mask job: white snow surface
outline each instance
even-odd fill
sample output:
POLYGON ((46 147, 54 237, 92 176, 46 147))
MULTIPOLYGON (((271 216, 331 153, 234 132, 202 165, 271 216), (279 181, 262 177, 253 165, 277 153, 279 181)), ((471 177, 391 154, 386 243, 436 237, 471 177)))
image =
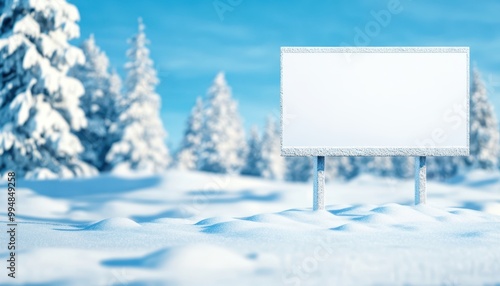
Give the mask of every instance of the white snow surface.
MULTIPOLYGON (((59 285, 496 285, 500 283, 500 173, 475 171, 444 183, 429 182, 428 187, 428 206, 413 206, 413 181, 388 179, 364 175, 350 182, 331 181, 326 186, 326 211, 312 212, 312 183, 287 183, 240 176, 221 175, 199 172, 171 170, 159 176, 128 176, 116 174, 84 179, 35 181, 23 180, 17 182, 18 258, 17 279, 0 274, 0 284, 59 285)), ((5 228, 6 214, 3 207, 0 216, 5 228)), ((7 247, 1 247, 0 255, 7 257, 7 247)), ((6 196, 1 196, 0 203, 6 205, 6 196)), ((6 242, 6 232, 2 230, 2 241, 6 242)))

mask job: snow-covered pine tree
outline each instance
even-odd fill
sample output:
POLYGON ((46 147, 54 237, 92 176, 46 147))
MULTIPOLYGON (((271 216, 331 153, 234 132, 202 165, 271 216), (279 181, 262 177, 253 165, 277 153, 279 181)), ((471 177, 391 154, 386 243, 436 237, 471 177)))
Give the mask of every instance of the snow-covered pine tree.
POLYGON ((303 182, 309 181, 312 175, 313 162, 311 157, 286 157, 285 161, 286 163, 286 172, 285 176, 286 180, 290 181, 303 182))
POLYGON ((119 115, 116 131, 119 135, 119 140, 112 145, 105 159, 114 171, 131 170, 152 173, 160 172, 168 166, 170 162, 169 153, 164 141, 166 134, 159 115, 159 110, 161 103, 160 96, 155 92, 155 88, 159 81, 147 48, 148 41, 144 31, 145 27, 140 18, 138 32, 130 41, 131 46, 127 53, 129 61, 125 66, 128 72, 126 80, 126 91, 119 106, 123 107, 119 115))
POLYGON ((119 118, 120 113, 125 109, 123 105, 124 103, 122 92, 122 80, 114 68, 113 68, 109 77, 109 93, 115 97, 113 101, 114 106, 109 108, 110 117, 113 118, 114 122, 112 122, 110 129, 111 135, 115 137, 113 142, 117 140, 117 134, 113 134, 113 129, 116 128, 116 124, 119 118))
POLYGON ((361 162, 357 157, 326 157, 325 160, 325 174, 326 180, 349 180, 354 178, 360 174, 361 170, 360 166, 361 162))
POLYGON ((246 155, 245 164, 242 170, 241 169, 241 174, 245 175, 254 176, 261 176, 260 163, 262 159, 261 156, 261 140, 259 132, 257 127, 253 126, 251 129, 250 135, 247 141, 248 150, 246 155))
POLYGON ((366 166, 366 171, 373 174, 378 176, 389 177, 394 176, 395 174, 392 157, 372 157, 367 161, 366 166))
POLYGON ((0 173, 3 175, 12 170, 20 177, 33 178, 58 178, 91 175, 98 173, 96 169, 82 161, 79 157, 83 148, 78 138, 74 133, 87 125, 84 113, 80 106, 80 98, 84 92, 82 84, 76 79, 68 76, 68 70, 77 63, 83 63, 84 56, 80 49, 70 45, 68 41, 79 36, 79 28, 77 24, 79 17, 78 9, 64 0, 31 1, 25 0, 0 1, 0 173))
POLYGON ((459 166, 459 161, 464 159, 461 157, 447 157, 449 156, 442 157, 428 157, 427 168, 427 178, 432 179, 443 180, 448 179, 458 174, 460 165, 459 166))
POLYGON ((471 86, 470 113, 470 156, 466 157, 463 161, 466 167, 471 168, 491 169, 496 167, 498 163, 499 143, 499 139, 498 122, 492 105, 488 99, 487 90, 478 70, 474 68, 471 86))
POLYGON ((218 173, 226 173, 239 172, 243 166, 246 152, 246 146, 244 131, 237 108, 237 103, 232 99, 231 90, 225 79, 224 73, 220 72, 216 77, 213 84, 208 91, 206 103, 204 110, 205 123, 203 127, 202 143, 199 155, 200 163, 199 170, 218 173))
POLYGON ((203 103, 202 98, 198 97, 189 117, 187 123, 186 129, 178 152, 177 151, 175 166, 177 168, 187 170, 193 170, 197 168, 199 159, 198 154, 201 143, 202 130, 203 124, 203 103))
POLYGON ((116 73, 109 74, 109 61, 106 55, 96 44, 92 34, 88 39, 83 42, 80 47, 84 53, 86 59, 85 63, 75 66, 69 73, 81 81, 85 89, 85 93, 81 99, 81 104, 82 108, 85 113, 88 123, 86 127, 80 130, 77 134, 85 150, 81 156, 84 160, 97 168, 101 171, 105 171, 107 166, 105 158, 113 143, 117 140, 110 130, 113 123, 117 121, 119 113, 117 109, 117 104, 120 100, 121 82, 116 73))
POLYGON ((262 177, 270 179, 280 180, 284 179, 286 168, 285 161, 281 154, 280 134, 279 127, 277 123, 272 117, 268 117, 261 144, 261 160, 259 164, 259 169, 262 177))
POLYGON ((410 178, 414 176, 414 170, 415 158, 413 157, 392 157, 392 163, 394 170, 393 175, 398 178, 410 178))

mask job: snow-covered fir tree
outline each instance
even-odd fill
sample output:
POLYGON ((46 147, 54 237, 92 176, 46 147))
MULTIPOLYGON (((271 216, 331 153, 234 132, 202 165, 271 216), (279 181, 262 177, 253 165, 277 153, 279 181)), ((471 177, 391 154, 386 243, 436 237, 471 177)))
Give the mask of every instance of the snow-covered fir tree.
POLYGON ((365 158, 370 160, 365 161, 366 163, 365 162, 366 171, 372 174, 379 176, 387 177, 391 177, 395 175, 392 157, 369 157, 365 158))
POLYGON ((488 93, 486 88, 477 69, 473 69, 473 73, 471 86, 470 113, 470 156, 466 157, 463 161, 466 167, 471 168, 491 169, 496 167, 498 163, 499 143, 499 139, 498 122, 493 107, 488 98, 488 93))
POLYGON ((84 62, 84 56, 81 50, 69 44, 68 41, 79 36, 79 28, 77 24, 79 17, 78 9, 64 0, 31 1, 27 0, 0 1, 0 172, 3 176, 9 171, 15 171, 19 177, 34 178, 62 178, 97 174, 97 170, 80 159, 83 148, 78 138, 74 133, 86 127, 87 123, 84 112, 80 107, 80 98, 84 92, 82 84, 76 79, 68 76, 68 70, 76 64, 84 62))
POLYGON ((120 112, 116 131, 119 135, 119 140, 112 145, 105 159, 114 170, 133 170, 154 173, 164 170, 170 164, 170 158, 168 150, 165 144, 166 133, 164 129, 159 115, 159 111, 161 103, 160 96, 155 92, 155 88, 159 81, 151 59, 149 50, 147 46, 148 41, 144 32, 145 27, 140 18, 138 33, 129 40, 131 46, 127 53, 129 61, 125 66, 128 72, 125 85, 126 91, 120 104, 124 108, 120 112))
POLYGON ((286 166, 286 170, 285 179, 289 181, 304 182, 309 181, 312 175, 313 162, 311 157, 285 157, 286 166))
MULTIPOLYGON (((339 157, 325 157, 325 169, 324 171, 325 175, 325 179, 327 182, 333 180, 337 180, 339 179, 338 170, 339 161, 339 157)), ((314 167, 314 160, 313 162, 313 169, 314 167)), ((315 159, 314 157, 313 160, 315 159)))
POLYGON ((256 126, 252 126, 250 134, 247 144, 248 148, 244 166, 242 170, 241 169, 241 174, 245 175, 254 176, 261 176, 260 163, 262 161, 261 152, 261 140, 258 128, 256 126))
POLYGON ((415 158, 413 157, 392 157, 392 164, 394 169, 393 171, 393 175, 398 178, 410 178, 414 176, 414 172, 415 158))
POLYGON ((279 127, 276 121, 272 117, 268 117, 261 144, 261 160, 258 165, 262 177, 270 179, 280 180, 284 179, 286 168, 284 157, 281 156, 280 132, 279 127))
POLYGON ((177 151, 175 166, 180 169, 188 170, 192 170, 197 169, 199 159, 198 154, 201 143, 202 130, 203 124, 203 103, 202 98, 198 97, 189 117, 187 123, 186 129, 178 152, 177 151))
POLYGON ((205 122, 203 128, 202 142, 199 155, 199 169, 204 171, 220 173, 226 173, 239 172, 243 166, 246 152, 246 144, 244 132, 239 114, 237 108, 237 103, 232 99, 231 90, 225 79, 224 73, 220 72, 216 77, 212 85, 208 91, 204 112, 204 116, 205 122))
POLYGON ((461 157, 450 157, 446 156, 444 157, 438 156, 440 157, 428 157, 427 162, 427 176, 429 179, 444 180, 448 179, 458 174, 460 170, 460 166, 459 161, 464 159, 461 157))
POLYGON ((111 131, 112 124, 117 121, 119 112, 117 104, 120 100, 121 81, 116 73, 109 74, 109 61, 106 55, 96 44, 93 35, 92 35, 81 44, 81 48, 84 53, 86 60, 84 64, 78 65, 71 70, 70 74, 81 81, 85 89, 85 93, 81 99, 81 104, 82 108, 85 113, 88 123, 86 127, 81 129, 77 134, 85 150, 82 155, 83 159, 97 168, 101 171, 107 170, 107 166, 105 158, 112 145, 117 139, 111 131))
POLYGON ((361 170, 360 166, 362 161, 355 157, 325 157, 325 176, 326 180, 349 180, 354 178, 360 174, 361 170))

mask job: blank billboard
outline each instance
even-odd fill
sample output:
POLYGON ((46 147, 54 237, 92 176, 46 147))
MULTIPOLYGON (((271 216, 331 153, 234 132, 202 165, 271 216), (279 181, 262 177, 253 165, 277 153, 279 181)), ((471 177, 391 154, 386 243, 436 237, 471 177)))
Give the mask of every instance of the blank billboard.
POLYGON ((282 155, 287 156, 456 156, 469 154, 469 47, 428 47, 330 48, 283 47, 281 51, 281 132, 282 155))

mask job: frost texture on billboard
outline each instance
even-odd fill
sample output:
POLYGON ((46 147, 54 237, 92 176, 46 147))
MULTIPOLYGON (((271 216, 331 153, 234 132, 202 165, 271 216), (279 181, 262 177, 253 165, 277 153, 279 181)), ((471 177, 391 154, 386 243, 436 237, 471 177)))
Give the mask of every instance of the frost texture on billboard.
POLYGON ((453 156, 469 154, 469 48, 281 48, 281 75, 282 155, 289 156, 453 156))

